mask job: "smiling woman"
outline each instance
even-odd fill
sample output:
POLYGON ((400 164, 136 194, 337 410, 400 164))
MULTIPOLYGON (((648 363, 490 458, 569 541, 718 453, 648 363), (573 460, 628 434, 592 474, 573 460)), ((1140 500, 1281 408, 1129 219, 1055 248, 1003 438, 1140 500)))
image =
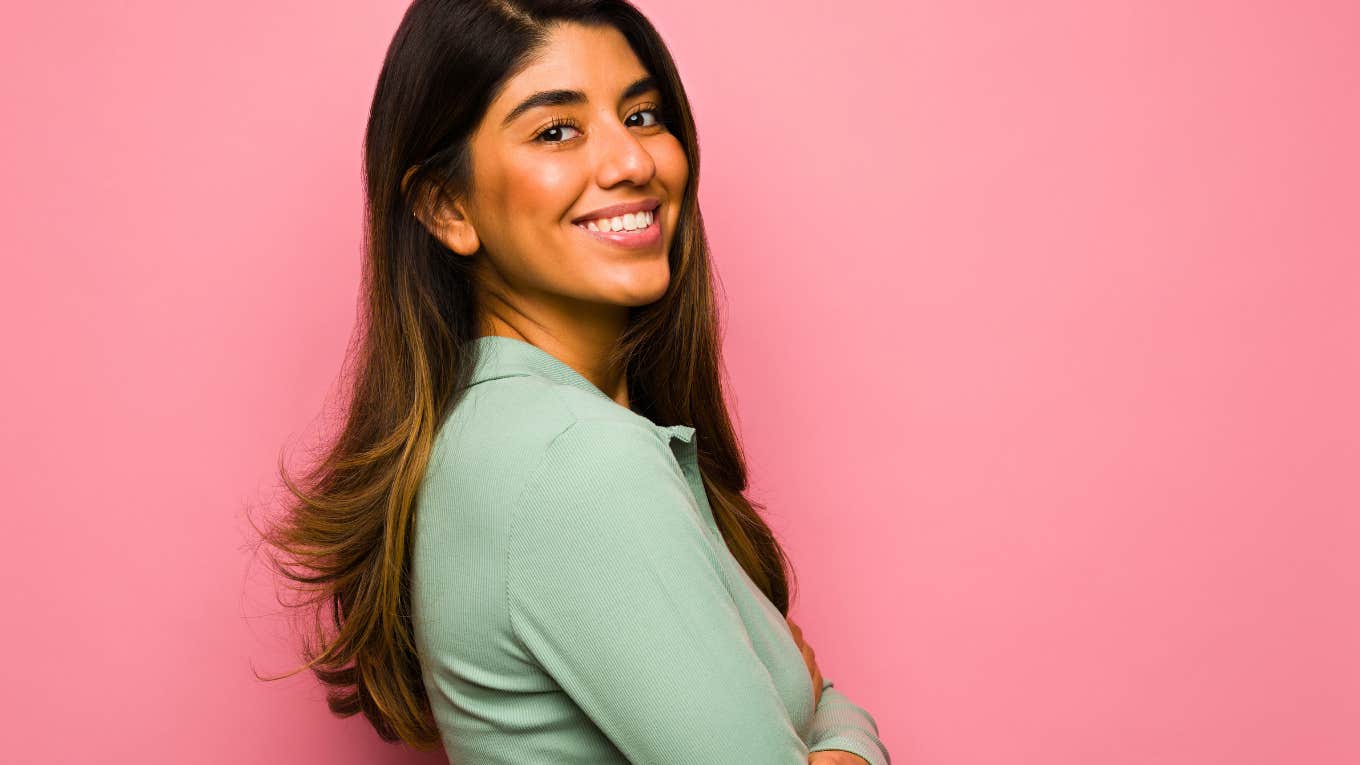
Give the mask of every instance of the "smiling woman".
POLYGON ((681 138, 662 121, 663 101, 676 99, 674 92, 667 96, 614 25, 556 22, 537 31, 538 48, 502 86, 468 140, 470 187, 441 199, 427 197, 420 214, 432 234, 458 256, 475 258, 491 333, 514 336, 501 317, 525 310, 508 296, 533 292, 534 321, 551 327, 583 326, 594 341, 621 336, 628 322, 627 308, 656 303, 671 283, 668 256, 678 225, 691 168, 681 138), (653 225, 638 226, 639 213, 652 213, 653 225))
POLYGON ((442 741, 452 763, 890 763, 873 718, 826 679, 797 626, 788 621, 791 567, 747 491, 746 466, 724 403, 709 256, 697 203, 698 151, 691 113, 672 59, 650 22, 622 0, 419 0, 410 6, 389 48, 374 96, 365 144, 367 227, 362 313, 347 420, 327 455, 301 480, 282 475, 297 501, 265 537, 278 552, 273 562, 331 621, 304 645, 305 665, 329 686, 329 707, 341 716, 363 713, 383 738, 429 749, 442 741))

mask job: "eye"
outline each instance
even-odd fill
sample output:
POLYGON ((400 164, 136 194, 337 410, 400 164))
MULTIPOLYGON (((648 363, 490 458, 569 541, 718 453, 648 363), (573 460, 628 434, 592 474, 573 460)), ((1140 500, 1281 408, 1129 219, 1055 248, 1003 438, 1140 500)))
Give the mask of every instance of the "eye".
POLYGON ((653 122, 649 123, 632 123, 632 126, 647 127, 653 127, 662 125, 664 121, 664 117, 660 108, 655 106, 650 106, 630 114, 627 120, 632 120, 633 117, 637 117, 651 112, 653 122))
POLYGON ((568 139, 561 138, 561 131, 565 128, 579 131, 579 128, 574 121, 567 119, 555 119, 547 126, 536 134, 535 140, 547 143, 561 143, 568 139), (556 136, 553 138, 544 140, 548 136, 556 136))

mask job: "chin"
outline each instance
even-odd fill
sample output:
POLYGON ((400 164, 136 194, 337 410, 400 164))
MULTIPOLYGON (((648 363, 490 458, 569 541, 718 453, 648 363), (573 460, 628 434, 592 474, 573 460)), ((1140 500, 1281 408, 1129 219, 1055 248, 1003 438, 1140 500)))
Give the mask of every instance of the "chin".
POLYGON ((631 307, 638 307, 651 304, 662 298, 666 291, 664 284, 661 288, 652 290, 643 291, 641 290, 633 291, 617 303, 624 305, 631 307))
POLYGON ((643 306, 656 302, 664 295, 669 285, 669 279, 667 274, 667 278, 648 280, 626 285, 621 285, 615 291, 615 304, 633 307, 643 306))
POLYGON ((661 298, 670 286, 670 272, 668 260, 664 257, 659 257, 636 262, 620 267, 616 264, 604 274, 606 281, 597 284, 601 295, 607 297, 609 303, 633 307, 650 304, 661 298))

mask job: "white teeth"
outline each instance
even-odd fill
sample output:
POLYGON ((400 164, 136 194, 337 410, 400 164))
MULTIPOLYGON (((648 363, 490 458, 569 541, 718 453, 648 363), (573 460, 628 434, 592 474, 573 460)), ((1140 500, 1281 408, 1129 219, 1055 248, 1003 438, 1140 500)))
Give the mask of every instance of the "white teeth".
POLYGON ((602 218, 589 220, 582 224, 578 224, 592 231, 616 231, 627 230, 631 231, 646 228, 654 223, 654 215, 652 211, 636 212, 610 218, 602 218))

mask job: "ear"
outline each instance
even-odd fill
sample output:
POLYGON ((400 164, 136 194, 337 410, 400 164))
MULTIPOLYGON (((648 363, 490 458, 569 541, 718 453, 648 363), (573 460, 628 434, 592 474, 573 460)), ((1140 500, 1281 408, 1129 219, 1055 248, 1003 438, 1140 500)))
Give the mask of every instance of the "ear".
MULTIPOLYGON (((436 188, 428 187, 416 195, 416 202, 413 214, 430 233, 452 251, 462 256, 471 256, 480 250, 480 240, 469 215, 467 205, 463 197, 450 200, 443 199, 436 188)), ((417 169, 413 167, 406 171, 402 181, 402 188, 404 193, 412 174, 417 169)))

